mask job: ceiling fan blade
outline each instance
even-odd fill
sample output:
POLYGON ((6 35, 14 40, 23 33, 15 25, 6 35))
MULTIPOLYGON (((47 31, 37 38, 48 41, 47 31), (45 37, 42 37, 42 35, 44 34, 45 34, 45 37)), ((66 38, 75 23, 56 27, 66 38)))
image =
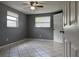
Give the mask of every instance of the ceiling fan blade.
POLYGON ((38 7, 43 8, 45 6, 41 5, 38 5, 34 7, 38 7))
POLYGON ((29 5, 27 3, 23 3, 23 5, 29 5))

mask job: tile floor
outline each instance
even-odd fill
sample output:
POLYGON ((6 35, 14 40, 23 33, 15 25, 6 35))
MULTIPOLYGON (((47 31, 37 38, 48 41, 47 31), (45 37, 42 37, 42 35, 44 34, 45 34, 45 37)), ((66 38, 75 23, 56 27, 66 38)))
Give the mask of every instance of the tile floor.
POLYGON ((25 40, 18 41, 14 43, 7 45, 4 47, 0 48, 0 57, 64 57, 64 47, 63 43, 54 42, 53 40, 44 40, 40 39, 42 40, 36 39, 38 40, 34 39, 36 40, 31 40, 23 39, 25 40))

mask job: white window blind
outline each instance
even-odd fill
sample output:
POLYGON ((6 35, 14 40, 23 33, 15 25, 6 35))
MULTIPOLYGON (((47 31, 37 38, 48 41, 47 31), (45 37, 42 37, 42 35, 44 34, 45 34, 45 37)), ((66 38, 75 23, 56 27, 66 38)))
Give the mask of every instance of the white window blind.
POLYGON ((35 20, 35 27, 50 27, 50 16, 46 16, 42 17, 36 17, 35 20))
POLYGON ((18 14, 15 13, 10 11, 7 11, 7 27, 18 27, 18 14))

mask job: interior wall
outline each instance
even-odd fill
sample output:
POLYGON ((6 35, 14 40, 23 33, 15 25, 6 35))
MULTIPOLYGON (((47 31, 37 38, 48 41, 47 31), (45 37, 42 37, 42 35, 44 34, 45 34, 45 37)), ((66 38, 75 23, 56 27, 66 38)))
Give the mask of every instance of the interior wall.
MULTIPOLYGON (((49 14, 40 14, 38 15, 29 15, 28 18, 29 19, 28 22, 29 27, 28 28, 28 38, 37 38, 41 39, 39 38, 44 39, 52 39, 53 37, 53 29, 52 31, 53 25, 51 24, 51 28, 36 28, 35 25, 35 17, 39 16, 52 16, 49 14)), ((53 18, 51 17, 51 23, 53 22, 53 18)))
MULTIPOLYGON (((18 11, 5 5, 0 3, 0 45, 4 45, 9 43, 14 42, 21 39, 26 38, 36 38, 49 39, 53 39, 53 19, 52 15, 53 15, 57 13, 59 12, 56 12, 52 13, 38 14, 26 15, 21 12, 18 11), (7 10, 13 11, 14 12, 18 14, 19 14, 19 27, 17 28, 7 28, 6 24, 7 26, 7 20, 6 16, 7 14, 7 10), (34 25, 35 24, 34 21, 36 16, 46 16, 49 15, 51 16, 51 28, 35 28, 34 25), (7 40, 8 38, 8 42, 7 40)), ((58 11, 60 12, 62 11, 58 11)))
POLYGON ((24 14, 16 10, 5 5, 0 3, 0 45, 8 44, 9 43, 22 39, 27 37, 27 16, 24 14), (7 27, 7 12, 8 10, 16 13, 19 15, 19 27, 15 28, 11 28, 7 27), (8 42, 7 40, 8 38, 8 42))
POLYGON ((62 11, 58 11, 56 12, 50 13, 40 14, 36 14, 28 15, 28 19, 30 19, 26 22, 28 22, 28 38, 36 38, 41 39, 39 38, 44 39, 54 40, 53 39, 53 15, 61 12, 62 11), (49 28, 43 28, 39 27, 41 28, 36 28, 35 25, 35 17, 39 17, 37 16, 50 16, 51 18, 51 27, 49 28))

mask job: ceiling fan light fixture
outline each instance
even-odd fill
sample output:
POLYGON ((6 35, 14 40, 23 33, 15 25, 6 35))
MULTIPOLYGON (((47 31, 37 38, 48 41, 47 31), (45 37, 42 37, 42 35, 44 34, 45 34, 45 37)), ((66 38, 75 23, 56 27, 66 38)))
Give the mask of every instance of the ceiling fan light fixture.
POLYGON ((35 7, 33 6, 30 7, 31 10, 35 10, 35 7))

